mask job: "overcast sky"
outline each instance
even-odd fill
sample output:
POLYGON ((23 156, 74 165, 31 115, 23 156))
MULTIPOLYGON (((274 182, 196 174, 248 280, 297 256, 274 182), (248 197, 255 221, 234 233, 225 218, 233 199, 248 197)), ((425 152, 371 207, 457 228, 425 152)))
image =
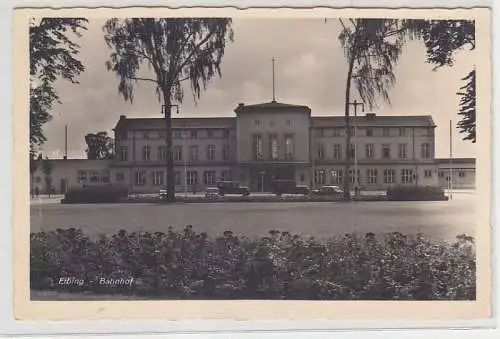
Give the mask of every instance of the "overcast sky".
MULTIPOLYGON (((222 79, 213 79, 196 106, 190 93, 186 91, 180 117, 207 116, 234 116, 233 110, 239 102, 250 103, 268 102, 272 99, 272 70, 271 58, 276 56, 276 101, 310 106, 314 115, 343 115, 345 84, 347 67, 341 46, 337 39, 340 27, 334 19, 326 24, 322 18, 314 19, 234 19, 233 26, 235 41, 226 48, 222 63, 222 79)), ((56 106, 53 113, 54 118, 43 128, 48 139, 44 146, 44 152, 52 158, 62 157, 64 150, 64 125, 68 126, 68 151, 70 159, 85 157, 85 133, 111 130, 122 113, 130 117, 160 117, 160 107, 153 87, 149 83, 140 84, 136 90, 134 104, 124 102, 117 90, 118 80, 115 74, 106 70, 105 63, 110 53, 104 42, 102 28, 104 20, 89 20, 88 29, 78 41, 81 46, 80 58, 87 69, 80 77, 80 85, 62 83, 58 86, 62 104, 56 106)), ((373 111, 381 115, 432 115, 437 125, 436 134, 436 157, 447 157, 449 153, 449 120, 452 119, 454 124, 459 120, 457 90, 463 83, 459 80, 471 70, 474 63, 474 54, 470 51, 460 53, 453 68, 444 67, 432 72, 433 66, 425 63, 425 50, 421 42, 415 41, 408 44, 396 69, 396 85, 389 94, 393 105, 384 104, 373 111)), ((454 129, 454 157, 476 157, 475 145, 467 141, 462 141, 462 136, 454 129)))

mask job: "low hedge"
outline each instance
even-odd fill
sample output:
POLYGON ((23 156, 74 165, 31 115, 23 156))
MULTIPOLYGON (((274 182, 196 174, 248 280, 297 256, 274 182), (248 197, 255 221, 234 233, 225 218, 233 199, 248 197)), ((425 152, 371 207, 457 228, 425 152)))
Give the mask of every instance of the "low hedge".
POLYGON ((207 198, 203 197, 188 197, 180 196, 176 197, 176 201, 187 202, 194 202, 198 203, 209 202, 318 202, 339 201, 343 199, 341 197, 329 196, 320 196, 288 195, 284 195, 280 196, 272 195, 263 196, 255 195, 243 196, 233 195, 231 196, 223 196, 207 198))
POLYGON ((117 202, 124 198, 128 197, 128 188, 124 186, 120 185, 105 185, 101 186, 90 186, 70 188, 65 194, 64 198, 61 202, 66 204, 75 203, 92 203, 113 202, 117 202))
POLYGON ((387 200, 394 201, 427 201, 444 200, 448 200, 444 193, 444 191, 442 188, 434 186, 396 186, 390 187, 387 191, 387 200))
POLYGON ((277 299, 340 300, 471 300, 475 299, 475 250, 473 238, 461 235, 453 243, 427 239, 421 235, 410 237, 397 232, 379 235, 369 233, 363 236, 351 234, 323 241, 286 232, 272 231, 266 236, 255 239, 237 236, 227 230, 224 235, 211 240, 205 233, 197 233, 189 226, 178 233, 171 228, 165 233, 127 233, 124 229, 111 236, 102 235, 94 242, 80 230, 72 228, 31 234, 30 284, 33 290, 62 290, 72 292, 90 291, 94 293, 146 296, 169 299, 277 299), (133 286, 109 287, 94 283, 96 277, 119 278, 135 278, 133 286), (58 286, 59 277, 73 277, 86 280, 83 285, 58 286))
MULTIPOLYGON (((229 196, 205 198, 206 197, 192 197, 176 196, 176 202, 195 203, 231 202, 267 202, 271 203, 276 202, 340 202, 344 201, 343 196, 331 196, 311 195, 307 196, 301 195, 289 195, 277 196, 273 195, 265 196, 229 196)), ((387 201, 386 197, 382 195, 375 195, 371 196, 352 197, 352 201, 387 201)), ((168 203, 167 201, 158 199, 156 201, 163 203, 168 203)))

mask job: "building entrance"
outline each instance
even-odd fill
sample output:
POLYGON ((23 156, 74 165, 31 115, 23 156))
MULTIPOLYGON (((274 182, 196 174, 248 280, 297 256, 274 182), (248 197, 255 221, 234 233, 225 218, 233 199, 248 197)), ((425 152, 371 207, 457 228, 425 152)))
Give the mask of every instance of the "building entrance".
POLYGON ((61 194, 65 194, 67 190, 67 183, 66 179, 61 179, 60 182, 60 192, 61 194))
POLYGON ((271 192, 273 189, 273 184, 275 180, 295 180, 295 168, 291 166, 273 167, 263 167, 253 168, 250 171, 250 190, 258 192, 271 192))

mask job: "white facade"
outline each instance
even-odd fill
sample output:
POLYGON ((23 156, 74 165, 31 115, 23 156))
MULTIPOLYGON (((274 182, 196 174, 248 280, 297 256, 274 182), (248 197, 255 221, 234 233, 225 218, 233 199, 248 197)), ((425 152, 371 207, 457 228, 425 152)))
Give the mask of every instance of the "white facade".
MULTIPOLYGON (((236 116, 225 118, 173 118, 173 147, 176 177, 176 191, 201 190, 207 186, 213 186, 217 180, 234 180, 249 186, 252 191, 268 191, 274 179, 293 179, 298 183, 316 187, 326 184, 341 184, 349 163, 348 173, 354 182, 354 157, 346 157, 345 121, 343 116, 312 117, 309 107, 274 102, 252 105, 239 104, 235 110, 236 116)), ((392 185, 438 185, 438 170, 435 158, 434 123, 431 116, 379 116, 369 114, 351 119, 351 125, 356 126, 357 138, 351 137, 352 146, 357 145, 358 178, 361 186, 368 190, 384 189, 392 185)), ((115 127, 116 155, 110 167, 111 182, 126 184, 132 192, 156 192, 166 186, 165 155, 165 122, 162 118, 140 119, 128 119, 123 115, 115 127)))
POLYGON ((73 187, 81 187, 85 184, 92 185, 97 185, 108 184, 111 182, 110 173, 111 160, 65 159, 53 159, 49 160, 43 160, 38 163, 36 170, 32 175, 30 188, 35 192, 36 188, 42 194, 49 194, 49 184, 53 189, 52 193, 59 194, 63 194, 69 189, 73 187), (43 171, 46 167, 50 167, 50 171, 43 171))
POLYGON ((452 188, 461 189, 474 189, 476 185, 476 165, 475 158, 455 158, 453 159, 446 158, 442 159, 436 159, 438 166, 438 174, 439 186, 448 189, 450 184, 452 188))
POLYGON ((311 146, 312 154, 312 163, 316 177, 314 185, 331 184, 341 184, 346 170, 345 166, 349 164, 348 174, 353 185, 355 181, 355 168, 354 161, 356 157, 359 184, 362 188, 370 190, 385 189, 392 185, 437 185, 437 166, 435 162, 435 143, 434 130, 435 126, 430 116, 402 116, 392 117, 369 114, 352 120, 353 128, 353 135, 350 141, 350 157, 346 157, 346 133, 343 117, 329 117, 313 118, 311 146))
MULTIPOLYGON (((173 119, 173 153, 176 176, 176 191, 182 191, 186 189, 190 191, 199 190, 206 186, 212 186, 220 179, 228 180, 232 178, 232 170, 236 155, 236 140, 234 118, 197 118, 195 119, 173 119)), ((126 184, 131 192, 140 193, 157 192, 166 186, 166 145, 164 127, 166 122, 162 119, 126 119, 123 115, 115 128, 115 159, 110 167, 112 183, 126 184)))
MULTIPOLYGON (((172 122, 173 130, 173 152, 176 176, 176 191, 200 191, 220 180, 233 180, 249 186, 251 191, 269 191, 274 179, 292 179, 298 184, 316 187, 323 185, 342 185, 346 173, 354 184, 354 149, 356 145, 358 177, 362 190, 384 190, 393 185, 444 185, 438 180, 446 166, 445 162, 437 163, 435 157, 434 123, 431 116, 377 116, 372 113, 350 119, 350 124, 357 137, 352 136, 350 154, 346 154, 345 120, 343 116, 311 116, 311 110, 307 107, 274 102, 252 105, 238 104, 234 117, 220 118, 174 118, 172 122)), ((133 193, 154 193, 166 187, 165 121, 161 118, 149 118, 131 119, 121 116, 115 128, 115 156, 113 160, 52 160, 51 182, 57 193, 62 193, 69 187, 86 184, 104 184, 109 183, 126 185, 133 193)), ((42 193, 45 189, 45 174, 40 166, 33 177, 33 188, 37 186, 42 193)), ((456 183, 465 178, 458 169, 456 183)), ((466 174, 467 180, 475 181, 471 174, 466 174)), ((463 185, 470 185, 468 181, 462 180, 463 185)))

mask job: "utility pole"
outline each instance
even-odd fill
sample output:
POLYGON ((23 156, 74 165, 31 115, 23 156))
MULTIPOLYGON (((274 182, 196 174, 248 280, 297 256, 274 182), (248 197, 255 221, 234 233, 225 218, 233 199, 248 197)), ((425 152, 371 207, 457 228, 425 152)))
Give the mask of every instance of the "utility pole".
POLYGON ((67 160, 68 156, 68 127, 69 126, 65 125, 65 152, 64 159, 67 160))
POLYGON ((273 56, 272 61, 272 97, 273 95, 272 102, 274 103, 276 102, 275 89, 275 62, 276 60, 273 56))
POLYGON ((358 189, 359 185, 358 170, 358 160, 357 133, 357 121, 356 123, 357 115, 357 107, 361 105, 362 111, 363 113, 364 111, 364 103, 360 102, 358 103, 355 99, 353 102, 349 103, 349 105, 354 107, 354 117, 355 115, 354 123, 352 124, 354 128, 354 181, 355 195, 357 195, 359 190, 358 189))

